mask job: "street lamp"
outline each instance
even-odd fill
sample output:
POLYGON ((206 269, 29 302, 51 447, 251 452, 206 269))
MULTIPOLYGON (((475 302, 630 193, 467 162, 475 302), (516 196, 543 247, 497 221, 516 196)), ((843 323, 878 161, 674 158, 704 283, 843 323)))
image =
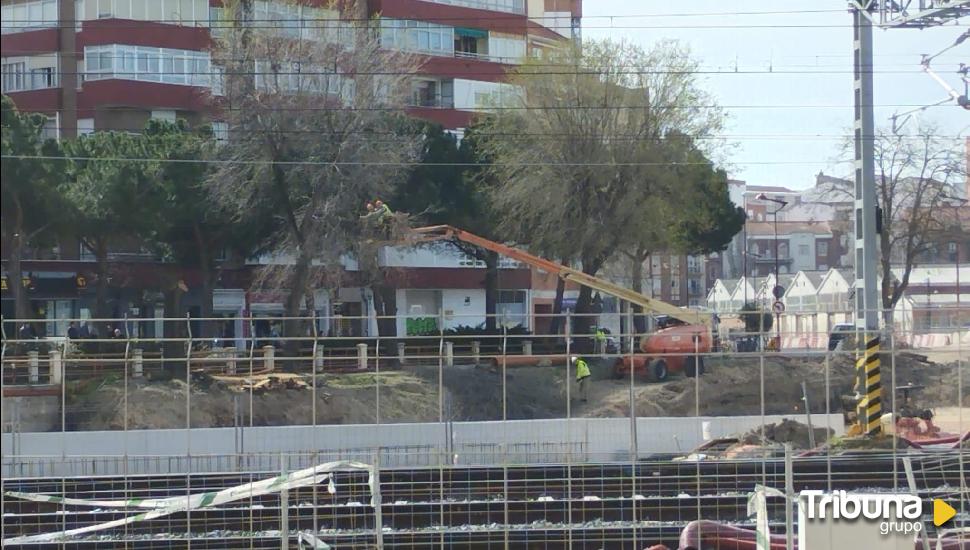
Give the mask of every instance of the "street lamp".
MULTIPOLYGON (((756 197, 757 200, 774 202, 775 203, 781 205, 771 213, 773 216, 775 268, 774 267, 775 286, 771 291, 776 300, 780 300, 783 294, 783 289, 781 288, 779 276, 780 265, 778 231, 778 213, 787 206, 788 202, 781 199, 772 198, 763 193, 759 193, 756 197)), ((781 337, 780 312, 776 312, 777 349, 780 351, 781 347, 781 337)))

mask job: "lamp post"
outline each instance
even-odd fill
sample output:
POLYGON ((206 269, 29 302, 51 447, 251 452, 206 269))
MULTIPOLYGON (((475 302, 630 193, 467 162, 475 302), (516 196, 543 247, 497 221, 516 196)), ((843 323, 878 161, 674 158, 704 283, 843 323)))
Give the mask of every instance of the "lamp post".
MULTIPOLYGON (((780 264, 778 230, 778 213, 787 206, 788 202, 781 199, 770 198, 765 193, 761 193, 756 196, 758 200, 774 202, 780 206, 770 213, 773 215, 774 243, 774 248, 775 264, 774 268, 775 286, 772 290, 772 294, 776 300, 780 300, 783 294, 783 289, 781 288, 779 276, 780 264)), ((781 316, 780 312, 776 312, 776 322, 777 348, 780 352, 781 346, 781 316)))

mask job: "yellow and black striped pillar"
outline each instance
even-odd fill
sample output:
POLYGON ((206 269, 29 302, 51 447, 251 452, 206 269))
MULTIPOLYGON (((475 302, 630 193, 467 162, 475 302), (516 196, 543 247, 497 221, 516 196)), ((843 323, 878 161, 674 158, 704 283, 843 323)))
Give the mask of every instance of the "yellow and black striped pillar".
POLYGON ((880 361, 879 357, 880 343, 880 337, 876 335, 867 341, 863 355, 857 359, 856 367, 862 395, 858 408, 858 421, 864 435, 878 435, 881 430, 882 405, 881 407, 882 389, 880 375, 880 361))

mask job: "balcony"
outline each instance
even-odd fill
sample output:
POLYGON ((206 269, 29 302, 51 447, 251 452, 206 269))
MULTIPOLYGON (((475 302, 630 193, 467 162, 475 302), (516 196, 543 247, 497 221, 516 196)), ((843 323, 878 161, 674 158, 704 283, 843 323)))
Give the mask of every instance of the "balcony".
POLYGON ((410 106, 415 107, 450 109, 454 107, 454 84, 453 80, 437 80, 421 79, 415 81, 412 85, 412 91, 410 101, 410 106))
POLYGON ((524 15, 526 14, 525 0, 426 0, 432 3, 485 10, 524 15))

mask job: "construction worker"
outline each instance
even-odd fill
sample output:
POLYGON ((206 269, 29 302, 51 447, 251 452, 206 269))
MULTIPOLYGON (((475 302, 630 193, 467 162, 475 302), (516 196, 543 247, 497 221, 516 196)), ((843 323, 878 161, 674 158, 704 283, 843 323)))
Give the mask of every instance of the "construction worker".
POLYGON ((586 361, 578 357, 572 356, 571 361, 574 366, 576 374, 576 379, 578 386, 578 390, 581 397, 581 401, 586 402, 588 401, 588 385, 587 380, 592 374, 586 361))
POLYGON ((392 212, 388 205, 384 203, 380 200, 376 200, 374 204, 376 210, 381 218, 382 219, 392 214, 392 212))
POLYGON ((599 327, 595 327, 594 337, 596 344, 596 353, 600 355, 605 354, 606 352, 607 337, 604 329, 599 327))

